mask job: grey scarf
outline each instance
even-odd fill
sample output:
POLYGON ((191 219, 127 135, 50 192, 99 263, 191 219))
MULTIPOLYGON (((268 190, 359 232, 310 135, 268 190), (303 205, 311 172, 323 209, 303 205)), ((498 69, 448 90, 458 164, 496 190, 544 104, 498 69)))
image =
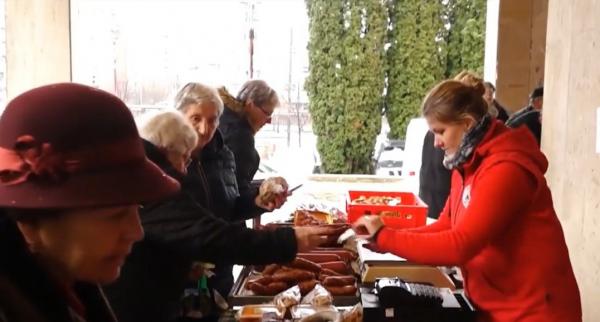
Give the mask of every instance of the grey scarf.
POLYGON ((483 138, 485 134, 489 128, 491 124, 491 117, 488 115, 486 115, 472 128, 466 132, 459 146, 458 150, 455 155, 451 158, 443 160, 443 164, 445 168, 451 170, 463 164, 470 157, 477 146, 483 138))

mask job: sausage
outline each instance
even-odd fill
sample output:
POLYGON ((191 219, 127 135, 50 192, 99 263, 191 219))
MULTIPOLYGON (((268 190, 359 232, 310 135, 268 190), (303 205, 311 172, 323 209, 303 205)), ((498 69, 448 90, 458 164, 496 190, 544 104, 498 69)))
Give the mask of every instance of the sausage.
POLYGON ((324 286, 341 286, 354 285, 356 282, 356 278, 353 276, 347 275, 349 276, 329 276, 324 278, 322 282, 324 286))
POLYGON ((333 262, 328 262, 318 264, 320 265, 322 269, 329 269, 334 271, 343 275, 345 275, 349 273, 348 267, 346 263, 342 261, 337 261, 333 262))
POLYGON ((329 253, 316 253, 310 252, 312 253, 298 253, 296 258, 300 258, 312 261, 312 262, 317 263, 327 262, 334 261, 339 261, 343 259, 339 256, 340 255, 329 253))
MULTIPOLYGON (((257 283, 265 286, 273 282, 273 279, 269 276, 264 276, 256 279, 250 280, 249 283, 257 283)), ((248 283, 245 285, 248 286, 248 283)))
POLYGON ((356 294, 357 289, 355 285, 347 285, 345 286, 325 286, 325 287, 331 294, 335 296, 354 295, 356 294))
POLYGON ((262 272, 263 275, 271 275, 277 270, 280 268, 280 265, 276 264, 269 264, 271 265, 267 265, 262 272))
POLYGON ((268 295, 268 290, 267 286, 254 282, 251 281, 246 283, 245 288, 253 292, 254 294, 259 295, 268 295))
POLYGON ((288 284, 284 282, 272 282, 267 285, 263 285, 252 281, 246 283, 245 287, 251 291, 256 295, 275 295, 288 288, 288 284))
POLYGON ((337 272, 327 268, 322 268, 321 273, 320 271, 320 276, 342 276, 345 274, 339 273, 337 272))
POLYGON ((268 290, 270 294, 268 295, 274 295, 284 291, 284 290, 288 289, 289 285, 287 283, 283 282, 271 282, 267 287, 268 290))
POLYGON ((295 258, 293 262, 289 264, 292 267, 309 271, 317 273, 321 270, 321 267, 317 264, 313 262, 306 259, 300 258, 295 258))
POLYGON ((306 280, 308 281, 303 281, 299 283, 298 284, 302 296, 306 295, 308 293, 315 287, 318 282, 317 280, 306 280))
POLYGON ((272 277, 274 281, 290 283, 295 283, 300 281, 311 280, 316 278, 315 274, 311 272, 304 270, 296 269, 291 270, 283 272, 279 272, 275 273, 272 277))

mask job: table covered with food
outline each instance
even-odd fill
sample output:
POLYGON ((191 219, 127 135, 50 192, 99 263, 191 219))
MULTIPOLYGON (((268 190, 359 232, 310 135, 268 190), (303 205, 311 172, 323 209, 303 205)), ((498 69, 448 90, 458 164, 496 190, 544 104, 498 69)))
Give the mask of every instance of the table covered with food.
POLYGON ((399 228, 418 227, 426 224, 427 206, 399 179, 382 182, 375 177, 362 176, 357 179, 343 176, 320 176, 309 180, 292 196, 288 204, 259 229, 270 229, 281 226, 316 226, 329 227, 337 232, 323 245, 310 251, 298 253, 295 259, 288 263, 243 267, 228 298, 229 304, 233 309, 228 321, 345 321, 472 321, 475 311, 461 289, 460 277, 455 268, 446 268, 415 264, 389 253, 383 253, 371 247, 369 241, 351 229, 351 224, 364 214, 380 215, 387 225, 399 228))

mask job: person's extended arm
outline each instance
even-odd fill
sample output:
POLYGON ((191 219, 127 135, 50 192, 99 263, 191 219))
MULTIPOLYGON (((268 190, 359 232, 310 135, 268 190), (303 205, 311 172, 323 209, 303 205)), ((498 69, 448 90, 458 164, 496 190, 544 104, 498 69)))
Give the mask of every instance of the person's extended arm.
POLYGON ((379 248, 391 252, 414 262, 435 265, 460 265, 466 262, 478 253, 484 247, 496 238, 502 235, 515 219, 523 214, 523 210, 527 208, 536 189, 536 183, 534 177, 518 165, 510 162, 504 162, 491 167, 478 180, 476 189, 472 190, 470 203, 462 218, 452 229, 440 232, 422 233, 382 228, 377 237, 377 244, 379 248))

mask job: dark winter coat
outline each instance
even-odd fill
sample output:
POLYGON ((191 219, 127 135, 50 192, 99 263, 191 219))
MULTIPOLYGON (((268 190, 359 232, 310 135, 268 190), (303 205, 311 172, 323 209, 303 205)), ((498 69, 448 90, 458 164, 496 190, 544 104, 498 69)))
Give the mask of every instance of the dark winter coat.
MULTIPOLYGON (((155 322, 174 321, 179 314, 181 297, 184 289, 189 280, 188 275, 193 261, 211 262, 220 265, 239 264, 243 265, 285 262, 293 259, 297 251, 295 236, 292 229, 280 229, 269 231, 256 231, 231 224, 215 215, 197 200, 211 196, 207 188, 206 193, 190 190, 194 186, 182 184, 182 191, 176 196, 168 200, 156 203, 143 205, 140 211, 145 237, 143 241, 136 243, 121 272, 121 276, 117 282, 106 289, 107 295, 120 322, 132 322, 136 321, 155 322)), ((145 141, 147 156, 168 174, 181 181, 185 182, 158 150, 145 141)), ((199 167, 199 178, 207 178, 199 167)))
POLYGON ((422 161, 420 173, 420 181, 419 196, 428 206, 428 217, 436 219, 439 217, 448 197, 450 190, 450 186, 451 172, 443 166, 444 151, 434 147, 434 134, 428 130, 425 136, 422 151, 422 161))
POLYGON ((511 128, 517 128, 524 125, 532 132, 537 141, 539 147, 541 140, 541 128, 540 111, 536 110, 531 105, 516 112, 507 120, 506 125, 511 128))
MULTIPOLYGON (((218 129, 212 140, 203 148, 198 158, 197 155, 188 168, 188 174, 184 181, 184 185, 188 186, 190 190, 199 192, 205 190, 200 187, 196 187, 200 182, 205 183, 201 173, 203 172, 207 184, 209 188, 209 201, 205 203, 201 202, 204 207, 210 209, 213 213, 222 218, 231 222, 249 219, 262 214, 265 210, 256 206, 255 201, 258 192, 257 189, 245 186, 243 186, 241 190, 236 177, 236 163, 234 155, 230 149, 225 145, 221 133, 218 129), (199 157, 200 164, 198 162, 199 157)), ((202 202, 206 196, 198 196, 202 202)))
MULTIPOLYGON (((189 174, 184 181, 184 189, 199 192, 209 190, 209 203, 201 204, 206 208, 210 209, 215 215, 243 229, 245 228, 245 224, 242 220, 252 218, 262 214, 265 210, 256 206, 255 199, 258 191, 254 188, 248 187, 240 191, 237 183, 235 158, 231 151, 224 143, 221 133, 218 129, 213 138, 202 150, 199 156, 195 157, 188 170, 189 174), (203 186, 208 183, 208 190, 203 186)), ((218 291, 222 296, 227 296, 234 283, 232 272, 232 265, 216 265, 214 270, 215 274, 209 281, 210 286, 218 291)))
POLYGON ((494 99, 493 102, 494 105, 498 112, 498 116, 496 118, 501 121, 504 122, 505 122, 508 120, 509 116, 506 110, 499 102, 494 99))
MULTIPOLYGON (((39 264, 27 250, 23 239, 14 222, 0 214, 0 321, 5 322, 76 322, 67 301, 65 293, 50 279, 49 275, 39 264)), ((112 322, 116 321, 112 312, 100 288, 96 285, 85 283, 75 283, 74 290, 76 295, 85 308, 85 319, 89 322, 112 322)))
POLYGON ((219 130, 222 132, 225 144, 229 147, 235 156, 236 170, 236 177, 240 191, 247 189, 252 189, 252 181, 258 169, 260 161, 260 157, 255 147, 254 133, 246 118, 238 114, 226 106, 220 120, 219 130))

